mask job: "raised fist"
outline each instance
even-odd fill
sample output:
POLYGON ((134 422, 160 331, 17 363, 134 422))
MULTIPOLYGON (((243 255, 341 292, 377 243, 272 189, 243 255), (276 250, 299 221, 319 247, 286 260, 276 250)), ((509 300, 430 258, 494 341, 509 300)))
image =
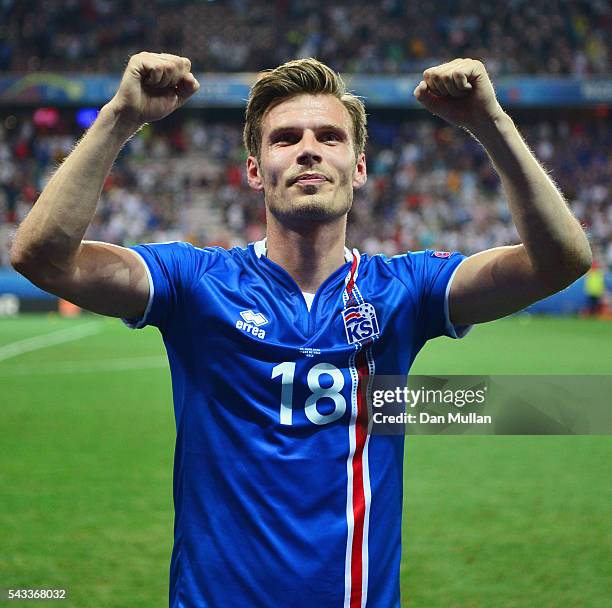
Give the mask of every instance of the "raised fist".
POLYGON ((503 112, 498 102, 490 79, 483 64, 478 60, 461 58, 430 68, 423 72, 423 78, 414 90, 414 96, 425 108, 452 124, 469 129, 473 132, 487 125, 503 112))
POLYGON ((191 71, 191 62, 187 58, 169 54, 141 52, 130 58, 117 92, 109 104, 118 115, 138 127, 145 123, 162 119, 184 104, 201 87, 191 71))

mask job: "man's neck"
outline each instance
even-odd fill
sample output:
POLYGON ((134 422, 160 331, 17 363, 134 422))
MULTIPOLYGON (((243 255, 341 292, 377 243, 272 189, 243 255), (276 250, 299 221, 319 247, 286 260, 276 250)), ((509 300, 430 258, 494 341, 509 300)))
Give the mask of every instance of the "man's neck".
POLYGON ((312 224, 304 228, 287 228, 268 213, 267 232, 267 258, 284 268, 294 279, 302 291, 314 293, 328 276, 345 263, 345 249, 346 215, 328 223, 312 224))

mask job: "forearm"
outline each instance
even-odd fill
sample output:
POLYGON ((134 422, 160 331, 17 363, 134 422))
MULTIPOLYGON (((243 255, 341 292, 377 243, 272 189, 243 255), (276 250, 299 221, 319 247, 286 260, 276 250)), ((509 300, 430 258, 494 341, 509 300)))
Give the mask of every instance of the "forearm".
POLYGON ((84 235, 94 215, 104 181, 122 147, 138 128, 120 121, 110 106, 105 106, 92 126, 53 176, 16 233, 11 256, 14 265, 20 269, 48 266, 62 270, 69 266, 78 250, 84 235))
POLYGON ((591 264, 591 252, 586 236, 565 202, 562 195, 528 148, 508 114, 501 113, 497 119, 485 127, 471 130, 475 137, 479 140, 486 150, 500 176, 514 222, 533 267, 545 278, 552 272, 557 276, 565 274, 580 276, 591 264))

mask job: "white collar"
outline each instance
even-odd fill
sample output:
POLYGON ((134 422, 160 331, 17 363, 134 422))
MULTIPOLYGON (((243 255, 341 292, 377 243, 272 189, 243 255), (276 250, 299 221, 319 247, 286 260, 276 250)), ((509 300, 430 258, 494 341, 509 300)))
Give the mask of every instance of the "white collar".
MULTIPOLYGON (((265 238, 261 240, 254 243, 254 251, 257 257, 259 258, 267 256, 267 239, 265 238)), ((346 262, 352 262, 353 258, 353 254, 348 248, 344 247, 344 256, 346 262)))

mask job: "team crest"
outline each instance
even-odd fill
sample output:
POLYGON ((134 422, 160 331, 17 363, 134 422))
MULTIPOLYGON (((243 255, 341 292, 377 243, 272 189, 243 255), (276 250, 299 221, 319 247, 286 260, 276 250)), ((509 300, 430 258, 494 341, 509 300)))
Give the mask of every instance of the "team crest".
POLYGON ((379 328, 375 310, 372 304, 364 302, 344 309, 342 313, 347 339, 349 344, 357 344, 374 338, 379 335, 379 328))

